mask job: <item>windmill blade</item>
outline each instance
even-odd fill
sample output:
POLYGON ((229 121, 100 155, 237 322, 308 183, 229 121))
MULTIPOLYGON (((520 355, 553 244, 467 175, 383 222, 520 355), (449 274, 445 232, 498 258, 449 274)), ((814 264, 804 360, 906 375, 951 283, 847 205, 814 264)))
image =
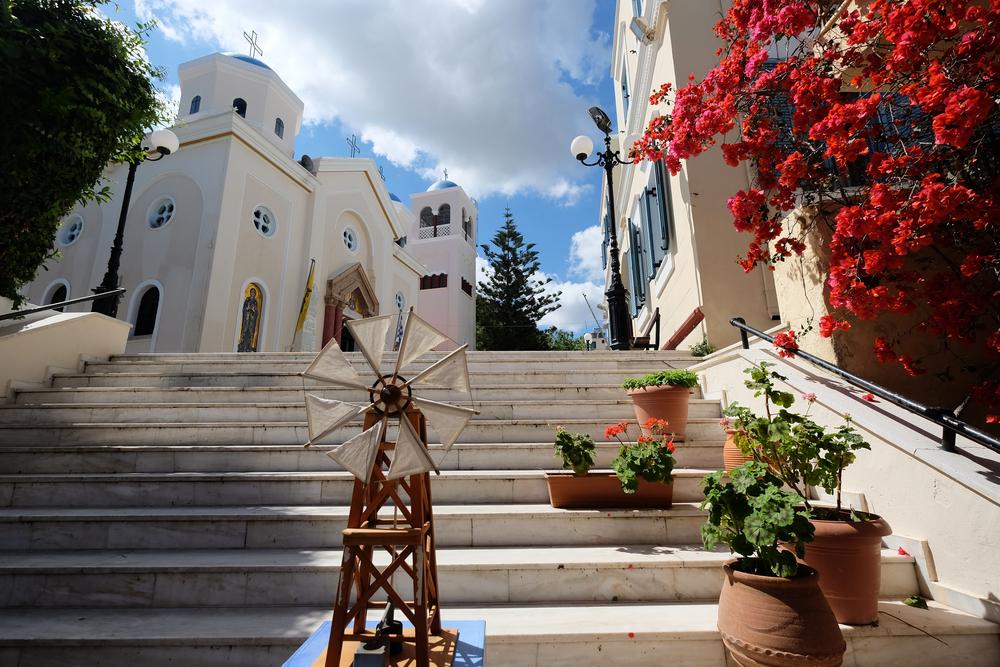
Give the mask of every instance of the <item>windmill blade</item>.
POLYGON ((386 339, 394 314, 349 321, 346 324, 360 350, 370 365, 376 376, 381 376, 381 362, 386 346, 386 339))
POLYGON ((414 313, 411 309, 408 315, 393 375, 398 375, 401 369, 438 345, 450 339, 414 313))
POLYGON ((333 399, 327 399, 311 394, 306 394, 305 402, 310 441, 305 445, 308 446, 365 411, 371 406, 361 406, 333 399))
POLYGON ((373 426, 350 439, 334 449, 326 452, 327 456, 340 464, 364 484, 368 484, 378 453, 381 440, 380 436, 383 422, 379 421, 373 426))
POLYGON ((433 383, 467 393, 471 392, 466 350, 467 344, 449 354, 414 377, 405 384, 422 383, 433 383))
POLYGON ((428 472, 433 469, 438 475, 440 472, 430 456, 425 446, 411 424, 408 418, 400 418, 399 432, 395 445, 393 458, 385 477, 389 480, 428 472))
POLYGON ((310 365, 302 374, 302 376, 330 382, 342 386, 367 390, 368 387, 346 358, 335 338, 323 348, 310 365))
POLYGON ((425 416, 429 427, 438 435, 445 450, 448 451, 456 441, 470 419, 478 412, 473 409, 414 397, 412 400, 425 416))

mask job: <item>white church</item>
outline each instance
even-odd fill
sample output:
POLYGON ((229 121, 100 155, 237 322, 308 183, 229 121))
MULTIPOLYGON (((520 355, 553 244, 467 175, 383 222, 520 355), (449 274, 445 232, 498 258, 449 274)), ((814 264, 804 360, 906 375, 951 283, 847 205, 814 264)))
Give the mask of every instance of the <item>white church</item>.
MULTIPOLYGON (((467 343, 475 349, 475 273, 477 206, 461 187, 445 178, 412 197, 412 210, 387 188, 373 160, 362 158, 294 158, 296 141, 305 105, 266 63, 245 55, 216 53, 180 65, 180 114, 173 130, 180 139, 180 149, 164 159, 139 165, 126 223, 120 275, 125 292, 118 315, 132 324, 128 352, 256 352, 317 351, 333 337, 347 350, 354 349, 345 320, 398 312, 410 308, 452 339, 444 348, 467 343), (315 259, 315 280, 305 325, 295 334, 311 261, 315 259)), ((114 194, 109 202, 76 207, 65 219, 55 238, 60 258, 48 261, 24 292, 32 303, 47 304, 91 294, 105 272, 121 208, 127 165, 114 164, 104 172, 114 194)), ((67 309, 90 310, 88 302, 67 309)))

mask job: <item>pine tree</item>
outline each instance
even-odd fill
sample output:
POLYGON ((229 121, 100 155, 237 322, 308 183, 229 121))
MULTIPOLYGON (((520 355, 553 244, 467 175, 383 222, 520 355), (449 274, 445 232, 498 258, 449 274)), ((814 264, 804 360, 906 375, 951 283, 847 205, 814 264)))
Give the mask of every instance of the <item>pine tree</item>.
POLYGON ((547 337, 537 327, 538 321, 545 315, 557 309, 560 293, 547 293, 545 287, 552 279, 539 280, 533 277, 541 268, 533 243, 526 244, 515 224, 513 216, 508 206, 503 225, 491 241, 493 248, 485 244, 481 246, 492 270, 488 280, 480 283, 477 299, 477 348, 483 350, 548 350, 547 337))

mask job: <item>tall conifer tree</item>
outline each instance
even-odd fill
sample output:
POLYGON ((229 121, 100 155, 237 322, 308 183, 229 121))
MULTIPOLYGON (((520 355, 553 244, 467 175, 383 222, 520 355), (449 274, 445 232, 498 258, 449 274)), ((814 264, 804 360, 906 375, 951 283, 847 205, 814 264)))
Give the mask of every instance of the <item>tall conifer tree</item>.
POLYGON ((547 293, 545 287, 552 279, 540 280, 534 277, 540 270, 539 256, 532 243, 525 244, 524 238, 517 229, 509 206, 504 213, 505 221, 491 241, 493 248, 485 244, 481 246, 492 270, 487 281, 480 283, 477 299, 477 348, 484 350, 548 350, 547 338, 537 327, 538 322, 544 315, 557 309, 560 293, 547 293))

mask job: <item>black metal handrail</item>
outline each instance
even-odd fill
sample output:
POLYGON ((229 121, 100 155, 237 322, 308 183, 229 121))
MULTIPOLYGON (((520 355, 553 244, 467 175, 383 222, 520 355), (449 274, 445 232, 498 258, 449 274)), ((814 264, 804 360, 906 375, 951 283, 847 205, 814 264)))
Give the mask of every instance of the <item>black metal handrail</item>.
MULTIPOLYGON (((891 403, 921 416, 942 427, 941 444, 944 451, 955 452, 957 434, 961 434, 967 438, 1000 454, 1000 439, 973 426, 958 418, 946 408, 928 406, 908 398, 877 384, 859 377, 827 361, 802 350, 778 346, 811 363, 891 403)), ((773 337, 748 325, 742 317, 730 319, 730 324, 740 330, 742 346, 745 350, 750 348, 748 333, 773 344, 773 337)))
POLYGON ((108 296, 113 296, 121 294, 125 292, 125 288, 118 288, 98 293, 38 307, 9 313, 0 315, 0 321, 18 318, 28 315, 49 310, 59 309, 68 305, 89 301, 108 296))

